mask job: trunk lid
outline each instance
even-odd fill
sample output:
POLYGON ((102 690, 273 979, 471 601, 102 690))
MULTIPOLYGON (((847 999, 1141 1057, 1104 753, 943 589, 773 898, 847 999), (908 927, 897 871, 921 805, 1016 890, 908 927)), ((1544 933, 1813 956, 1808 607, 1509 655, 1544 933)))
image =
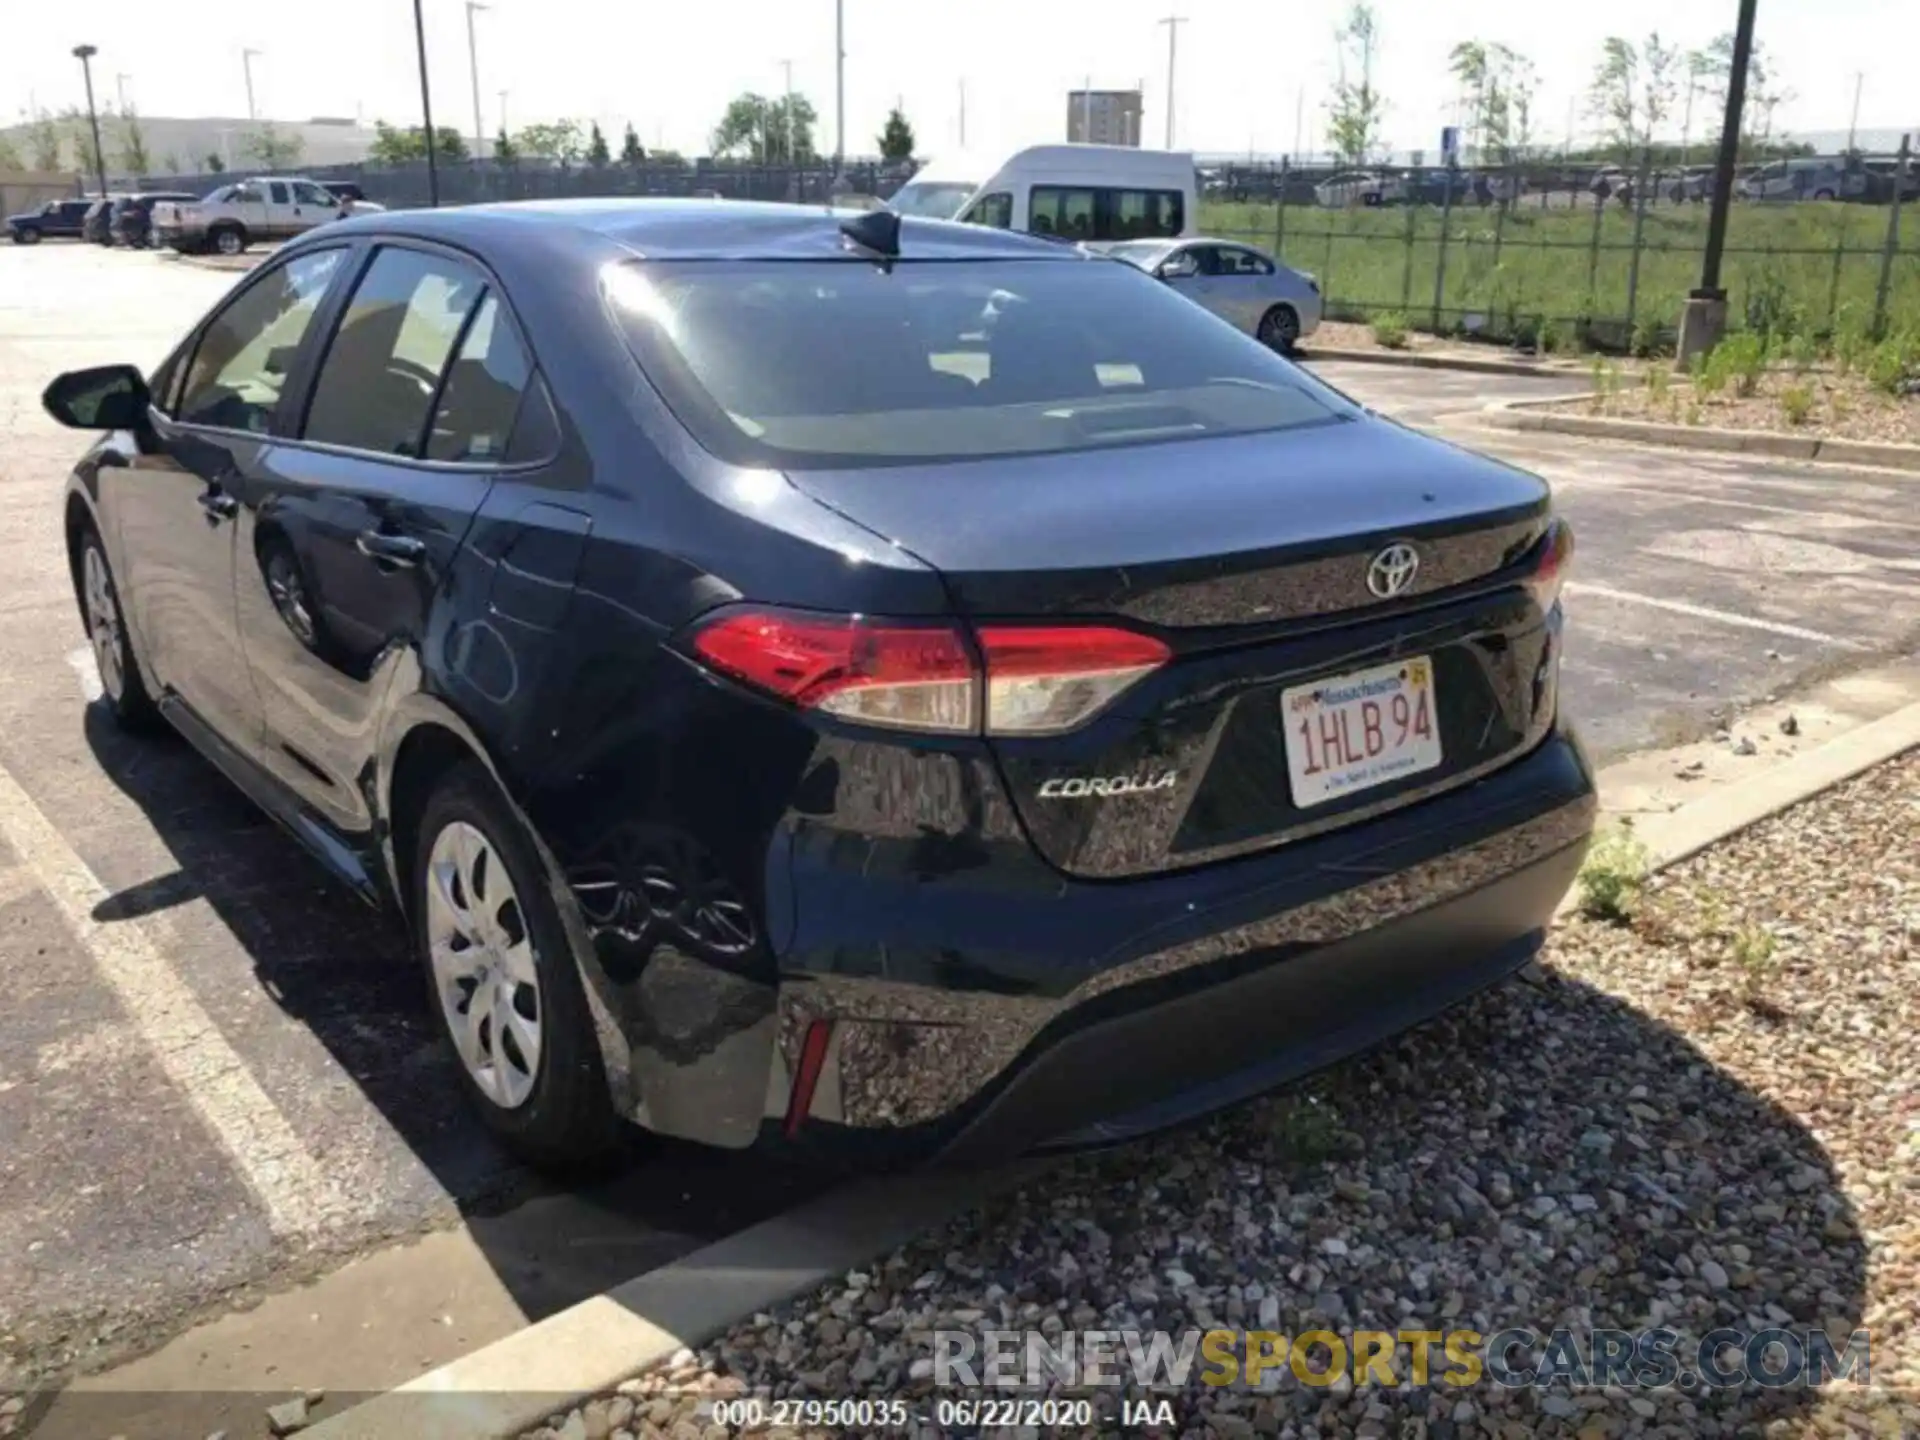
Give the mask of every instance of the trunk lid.
POLYGON ((1549 490, 1538 478, 1368 416, 1288 431, 939 465, 789 472, 798 488, 922 558, 942 574, 958 612, 969 621, 1120 620, 1165 640, 1173 657, 1085 725, 1060 736, 991 739, 1017 809, 1040 851, 1066 872, 1091 876, 1139 875, 1245 852, 1353 820, 1467 780, 1526 749, 1551 724, 1553 633, 1520 581, 1549 523, 1549 490), (1282 695, 1298 706, 1314 684, 1426 656, 1440 759, 1416 771, 1326 798, 1309 798, 1289 763, 1282 695), (1385 600, 1368 587, 1370 562, 1394 544, 1411 545, 1419 561, 1410 584, 1385 600))

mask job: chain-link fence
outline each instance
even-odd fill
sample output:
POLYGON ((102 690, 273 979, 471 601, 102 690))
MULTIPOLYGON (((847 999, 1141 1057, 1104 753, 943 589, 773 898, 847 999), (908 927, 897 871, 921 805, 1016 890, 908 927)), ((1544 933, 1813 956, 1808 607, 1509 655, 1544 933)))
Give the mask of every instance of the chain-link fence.
MULTIPOLYGON (((500 201, 602 196, 670 196, 715 195, 725 198, 818 203, 836 194, 888 195, 903 182, 912 167, 850 161, 838 172, 830 160, 798 165, 764 165, 711 160, 683 162, 565 166, 529 159, 510 163, 462 161, 436 165, 440 204, 455 205, 500 201)), ((425 162, 400 166, 368 164, 288 168, 282 171, 326 182, 352 182, 371 200, 392 208, 426 206, 432 193, 425 162)), ((257 172, 237 170, 229 173, 145 178, 143 188, 203 193, 257 172)))
MULTIPOLYGON (((1645 157, 1637 168, 1532 165, 1482 169, 1227 165, 1202 171, 1201 229, 1207 234, 1259 244, 1318 278, 1332 318, 1362 319, 1394 312, 1414 326, 1526 342, 1548 329, 1605 349, 1666 343, 1688 292, 1699 284, 1708 223, 1712 167, 1658 168, 1645 157)), ((1776 162, 1741 175, 1730 212, 1721 273, 1735 325, 1811 334, 1920 328, 1920 167, 1904 159, 1856 159, 1776 162)))

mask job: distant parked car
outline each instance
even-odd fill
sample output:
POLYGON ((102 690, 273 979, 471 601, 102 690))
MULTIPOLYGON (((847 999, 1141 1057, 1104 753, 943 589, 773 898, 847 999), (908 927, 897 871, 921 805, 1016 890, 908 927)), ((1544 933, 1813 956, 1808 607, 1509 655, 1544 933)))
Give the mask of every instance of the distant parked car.
POLYGON ((1712 198, 1714 179, 1714 166, 1700 165, 1669 173, 1661 178, 1659 193, 1674 203, 1704 203, 1712 198))
POLYGON ((1337 173, 1314 187, 1317 204, 1332 208, 1355 206, 1373 207, 1406 203, 1408 196, 1405 180, 1376 172, 1349 171, 1337 173))
POLYGON ((326 223, 353 214, 380 212, 383 208, 363 201, 342 200, 320 184, 303 177, 258 177, 224 186, 196 202, 163 202, 152 207, 155 241, 181 251, 212 250, 225 255, 238 255, 255 242, 286 240, 326 223))
POLYGON ((1741 198, 1757 201, 1781 201, 1863 199, 1869 191, 1867 173, 1857 160, 1848 163, 1833 159, 1792 159, 1773 162, 1763 166, 1740 183, 1741 198))
POLYGON ((132 248, 143 248, 152 244, 151 209, 157 203, 192 203, 197 197, 185 192, 143 192, 119 198, 115 203, 110 223, 111 243, 132 248))
POLYGON ((49 200, 38 210, 8 217, 6 224, 14 244, 34 244, 45 238, 81 238, 85 219, 94 202, 89 198, 49 200))
POLYGON ((1108 255, 1144 269, 1203 307, 1278 351, 1291 352, 1300 339, 1316 331, 1322 317, 1322 298, 1314 275, 1294 270, 1250 245, 1206 238, 1177 241, 1157 240, 1126 241, 1100 248, 1108 255))

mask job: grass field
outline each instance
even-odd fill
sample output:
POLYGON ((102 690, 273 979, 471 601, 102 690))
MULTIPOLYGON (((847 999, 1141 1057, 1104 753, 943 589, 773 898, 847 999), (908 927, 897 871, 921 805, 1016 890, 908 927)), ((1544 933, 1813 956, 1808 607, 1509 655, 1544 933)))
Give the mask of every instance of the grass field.
MULTIPOLYGON (((1644 215, 1637 283, 1632 282, 1636 214, 1616 202, 1600 211, 1584 198, 1570 208, 1541 208, 1526 200, 1506 215, 1497 207, 1455 206, 1444 226, 1446 270, 1435 326, 1435 282, 1443 240, 1442 210, 1432 206, 1340 210, 1270 204, 1203 202, 1201 231, 1280 249, 1287 263, 1317 275, 1333 315, 1354 319, 1398 310, 1417 328, 1472 328, 1505 338, 1549 318, 1565 331, 1589 318, 1624 341, 1637 322, 1672 330, 1687 292, 1698 283, 1708 218, 1705 205, 1649 205, 1644 215)), ((1730 213, 1722 276, 1736 328, 1769 313, 1803 334, 1866 327, 1872 318, 1889 218, 1888 207, 1811 202, 1779 205, 1736 205, 1730 213)), ((1890 281, 1886 320, 1888 330, 1920 329, 1920 205, 1905 205, 1890 281)))

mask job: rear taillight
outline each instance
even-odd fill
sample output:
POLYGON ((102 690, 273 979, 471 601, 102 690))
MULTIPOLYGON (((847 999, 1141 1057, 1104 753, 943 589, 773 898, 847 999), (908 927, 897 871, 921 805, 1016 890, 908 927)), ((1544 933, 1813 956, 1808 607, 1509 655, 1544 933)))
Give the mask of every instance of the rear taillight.
POLYGON ((957 626, 752 609, 726 612, 694 632, 692 651, 714 669, 797 706, 865 724, 930 732, 1030 736, 1062 733, 1087 721, 1170 656, 1167 646, 1150 636, 1108 626, 984 626, 978 631, 978 657, 957 626))
POLYGON ((1543 614, 1549 612, 1557 601, 1574 551, 1573 533, 1569 524, 1563 519, 1555 519, 1537 547, 1534 567, 1524 583, 1543 614))

